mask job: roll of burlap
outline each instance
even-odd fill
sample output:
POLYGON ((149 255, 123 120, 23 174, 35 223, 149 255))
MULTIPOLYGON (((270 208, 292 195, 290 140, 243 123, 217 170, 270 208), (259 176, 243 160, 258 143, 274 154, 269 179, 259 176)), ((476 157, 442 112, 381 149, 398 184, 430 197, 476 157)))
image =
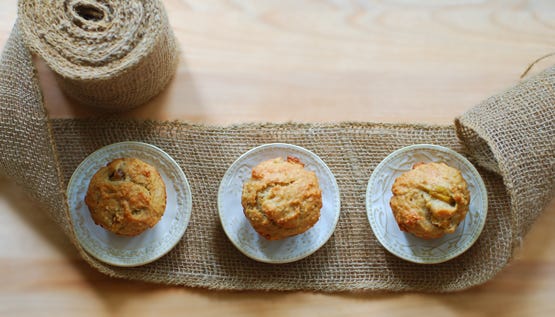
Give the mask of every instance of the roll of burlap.
POLYGON ((26 45, 32 52, 38 54, 55 73, 59 85, 68 96, 82 104, 117 111, 130 109, 146 102, 158 94, 166 87, 176 70, 178 62, 178 51, 177 44, 162 4, 157 0, 104 1, 96 0, 19 0, 18 25, 26 45))
POLYGON ((31 56, 20 31, 15 27, 4 51, 0 67, 0 174, 22 186, 43 208, 60 227, 71 240, 84 259, 98 270, 111 276, 152 282, 221 289, 306 290, 333 291, 372 290, 395 290, 450 291, 462 289, 488 281, 509 262, 516 246, 552 196, 555 176, 555 66, 484 102, 457 119, 455 126, 433 126, 414 124, 345 123, 327 124, 245 124, 221 127, 171 122, 120 120, 116 118, 99 120, 49 119, 46 113, 31 56), (68 213, 64 194, 68 180, 75 168, 88 154, 105 145, 124 140, 138 140, 156 145, 174 157, 189 178, 193 196, 192 216, 184 237, 172 251, 153 263, 135 268, 114 267, 98 261, 87 254, 76 241, 68 213), (337 179, 341 193, 341 216, 334 235, 319 251, 301 261, 280 265, 258 263, 242 255, 227 239, 219 222, 216 203, 219 181, 231 163, 242 153, 255 146, 272 142, 283 142, 301 145, 315 152, 327 163, 337 179), (367 221, 364 201, 367 182, 373 170, 384 157, 394 150, 415 143, 432 143, 450 147, 473 160, 485 181, 489 196, 489 210, 484 230, 476 243, 462 255, 445 263, 434 265, 419 265, 404 261, 387 252, 376 240, 367 221))

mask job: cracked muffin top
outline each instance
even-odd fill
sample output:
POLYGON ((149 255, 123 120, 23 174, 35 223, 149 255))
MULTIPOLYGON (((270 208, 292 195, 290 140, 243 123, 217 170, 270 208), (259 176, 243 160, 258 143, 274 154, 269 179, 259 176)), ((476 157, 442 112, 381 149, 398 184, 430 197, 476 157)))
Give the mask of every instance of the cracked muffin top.
POLYGON ((421 238, 428 239, 438 238, 448 233, 453 233, 459 224, 465 217, 469 207, 470 197, 466 182, 460 171, 443 163, 418 163, 413 166, 413 169, 400 175, 395 181, 392 187, 393 196, 390 201, 390 205, 400 229, 421 238))
POLYGON ((245 216, 257 232, 268 240, 277 240, 303 233, 316 224, 320 216, 320 210, 322 206, 322 198, 317 176, 314 172, 306 170, 303 163, 297 158, 289 156, 286 161, 280 157, 262 162, 253 168, 251 178, 243 184, 242 199, 242 204, 245 216))
POLYGON ((95 173, 90 182, 85 199, 86 204, 95 223, 116 234, 126 236, 135 236, 154 226, 161 218, 164 213, 166 205, 166 190, 165 185, 158 171, 152 166, 136 158, 119 158, 112 161, 95 173))

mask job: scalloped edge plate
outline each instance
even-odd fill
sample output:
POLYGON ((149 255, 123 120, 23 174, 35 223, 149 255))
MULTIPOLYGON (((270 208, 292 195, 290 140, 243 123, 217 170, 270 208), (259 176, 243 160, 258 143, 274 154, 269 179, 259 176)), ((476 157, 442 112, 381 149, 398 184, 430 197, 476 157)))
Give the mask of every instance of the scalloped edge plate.
POLYGON ((327 242, 334 232, 340 213, 340 193, 335 177, 327 166, 317 155, 302 147, 283 143, 273 143, 259 146, 252 149, 243 154, 229 167, 220 184, 218 195, 218 208, 221 223, 226 234, 235 247, 245 255, 257 261, 268 263, 288 263, 302 259, 314 253, 327 242), (302 234, 275 241, 266 240, 255 231, 244 215, 241 203, 242 186, 244 182, 250 178, 253 167, 263 161, 278 157, 285 158, 289 155, 296 156, 305 164, 305 168, 316 173, 322 190, 322 197, 323 205, 320 218, 314 226, 302 234))
POLYGON ((111 144, 101 148, 91 154, 81 162, 74 172, 68 184, 67 191, 67 198, 71 220, 77 239, 86 252, 101 261, 116 266, 129 267, 142 265, 155 261, 170 251, 182 238, 190 220, 192 205, 192 196, 187 178, 177 163, 165 152, 156 146, 140 142, 129 141, 111 144), (153 227, 134 237, 125 237, 114 234, 95 224, 84 201, 90 180, 98 170, 114 159, 121 157, 136 157, 157 168, 166 186, 167 202, 164 214, 159 222, 153 227))
POLYGON ((488 204, 487 190, 481 176, 473 165, 464 157, 458 153, 448 148, 436 145, 426 144, 416 144, 399 149, 387 156, 374 170, 369 180, 366 195, 366 202, 367 216, 374 234, 380 243, 391 253, 405 260, 416 263, 431 264, 444 262, 454 258, 466 251, 475 243, 483 229, 486 220, 488 204), (400 230, 389 205, 389 201, 392 196, 391 189, 394 180, 403 173, 411 169, 413 164, 419 162, 433 162, 445 162, 445 163, 460 170, 467 183, 471 198, 468 212, 465 218, 459 225, 455 232, 437 239, 425 240, 400 230))

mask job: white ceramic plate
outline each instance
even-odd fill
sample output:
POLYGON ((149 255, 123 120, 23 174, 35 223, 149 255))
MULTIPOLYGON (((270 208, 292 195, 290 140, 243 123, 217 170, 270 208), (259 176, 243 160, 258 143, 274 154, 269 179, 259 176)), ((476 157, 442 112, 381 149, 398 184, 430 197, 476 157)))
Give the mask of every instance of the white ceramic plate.
POLYGON ((118 266, 136 266, 149 263, 159 258, 171 250, 181 239, 186 229, 191 215, 192 197, 189 185, 184 173, 176 162, 166 153, 155 146, 139 142, 122 142, 109 145, 98 150, 87 157, 75 170, 68 185, 67 194, 70 214, 78 241, 89 254, 106 263, 118 266), (122 157, 135 157, 157 168, 166 185, 167 201, 165 212, 160 221, 153 227, 134 237, 126 237, 116 235, 95 224, 84 201, 90 180, 99 169, 114 159, 122 157))
POLYGON ((312 254, 328 241, 332 234, 338 221, 340 212, 340 202, 339 189, 334 176, 325 163, 315 154, 301 147, 288 144, 277 143, 263 145, 250 150, 238 158, 230 167, 222 179, 218 195, 218 206, 220 219, 225 233, 234 245, 245 255, 255 260, 268 263, 286 263, 299 260, 312 254), (320 218, 314 226, 302 234, 275 241, 267 240, 255 231, 243 213, 241 198, 243 183, 251 177, 252 168, 263 161, 279 157, 294 156, 305 164, 305 168, 316 173, 322 193, 323 206, 321 210, 320 218))
POLYGON ((486 188, 481 177, 473 165, 465 157, 450 149, 435 145, 420 144, 406 147, 393 152, 378 165, 372 174, 367 187, 366 200, 367 216, 374 233, 378 240, 388 251, 401 258, 411 262, 431 264, 444 262, 458 256, 472 246, 479 236, 484 226, 486 218, 488 205, 486 188), (459 225, 455 232, 437 239, 425 240, 400 230, 389 205, 389 201, 392 196, 391 190, 393 183, 398 176, 407 171, 417 162, 443 162, 460 170, 467 183, 471 198, 468 212, 464 220, 459 225))

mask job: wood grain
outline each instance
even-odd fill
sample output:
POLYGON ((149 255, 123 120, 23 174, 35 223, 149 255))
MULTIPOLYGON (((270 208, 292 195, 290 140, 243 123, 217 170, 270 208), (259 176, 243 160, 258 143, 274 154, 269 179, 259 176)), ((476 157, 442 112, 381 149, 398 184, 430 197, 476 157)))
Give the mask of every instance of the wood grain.
MULTIPOLYGON (((232 123, 248 121, 365 121, 450 123, 457 116, 489 96, 513 85, 531 61, 555 50, 555 3, 551 1, 482 1, 478 0, 414 1, 402 0, 358 1, 328 0, 247 1, 239 0, 190 1, 166 0, 165 4, 182 49, 180 69, 170 87, 146 106, 122 115, 144 118, 179 119, 207 123, 232 123)), ((108 278, 92 269, 80 258, 61 232, 10 182, 0 180, 0 316, 147 316, 151 315, 234 316, 355 316, 366 314, 449 316, 515 316, 548 315, 555 310, 555 200, 550 204, 524 240, 515 260, 492 281, 467 291, 450 294, 393 293, 319 294, 304 292, 222 292, 147 284, 108 278)), ((61 93, 44 63, 36 58, 47 104, 51 117, 75 117, 96 115, 95 111, 75 105, 61 93)), ((16 15, 16 1, 0 0, 0 46, 5 43, 16 15)), ((532 73, 554 63, 552 59, 537 64, 532 73)))
MULTIPOLYGON (((364 1, 181 1, 165 1, 170 19, 182 49, 180 69, 168 90, 147 105, 126 115, 162 119, 169 117, 208 123, 227 123, 247 121, 331 121, 354 120, 399 122, 412 121, 447 123, 480 101, 514 84, 531 61, 555 49, 554 25, 555 3, 545 1, 364 1)), ((43 64, 41 70, 47 103, 52 117, 82 116, 96 113, 71 103, 61 93, 43 64)))

